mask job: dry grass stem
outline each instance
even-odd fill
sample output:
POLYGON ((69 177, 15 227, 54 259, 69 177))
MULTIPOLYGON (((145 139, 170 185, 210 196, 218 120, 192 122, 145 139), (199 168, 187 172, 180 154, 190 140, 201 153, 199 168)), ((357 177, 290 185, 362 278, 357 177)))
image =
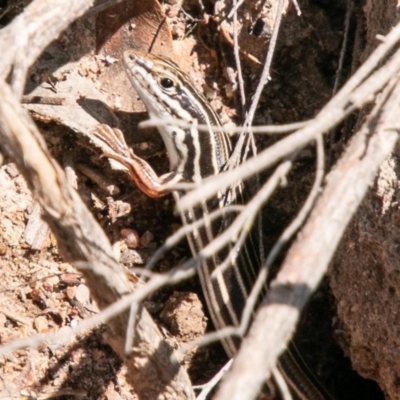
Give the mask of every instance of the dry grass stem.
MULTIPOLYGON (((176 209, 182 214, 201 206, 205 212, 205 217, 181 228, 167 239, 148 260, 143 270, 134 269, 143 280, 134 286, 128 279, 126 270, 118 263, 107 237, 77 193, 68 183, 65 173, 50 155, 35 123, 20 103, 29 69, 47 47, 74 21, 87 12, 96 13, 122 0, 93 1, 34 0, 0 32, 0 48, 3 52, 0 61, 0 149, 17 165, 42 209, 46 221, 56 237, 62 255, 81 272, 101 312, 76 326, 53 334, 39 335, 17 340, 0 347, 0 356, 21 348, 35 347, 44 342, 60 345, 102 323, 107 323, 110 331, 108 341, 128 369, 127 378, 141 399, 195 399, 188 374, 178 363, 178 358, 142 305, 146 298, 161 288, 176 284, 195 275, 197 267, 228 246, 227 256, 212 274, 212 280, 229 266, 231 260, 240 249, 262 208, 285 182, 301 149, 315 143, 316 153, 315 175, 312 187, 296 216, 283 232, 270 251, 249 297, 239 327, 227 327, 181 347, 182 353, 228 336, 245 336, 241 349, 233 363, 229 363, 204 387, 197 399, 204 400, 223 376, 222 382, 215 398, 219 400, 254 400, 267 377, 274 375, 284 399, 290 399, 290 394, 276 367, 277 358, 286 348, 293 334, 299 315, 307 300, 321 280, 349 221, 356 211, 382 163, 392 150, 398 136, 400 107, 400 50, 394 50, 400 42, 400 24, 393 29, 354 75, 338 92, 349 32, 353 1, 348 0, 344 36, 334 89, 335 95, 312 120, 279 126, 252 126, 261 95, 270 78, 270 71, 286 0, 280 0, 270 43, 261 75, 243 127, 221 129, 225 132, 240 134, 227 170, 198 184, 178 184, 174 189, 188 192, 177 200, 176 209), (197 255, 166 273, 161 274, 150 271, 158 261, 191 232, 204 228, 212 237, 211 222, 229 214, 232 222, 226 229, 201 249, 197 255), (324 182, 325 173, 324 136, 353 112, 370 103, 374 105, 372 111, 324 182), (204 201, 270 168, 269 178, 246 205, 233 205, 208 213, 204 201), (265 286, 271 267, 282 250, 300 232, 290 248, 279 272, 258 311, 254 323, 250 326, 259 295, 265 286), (255 133, 286 136, 256 155, 253 135, 255 133), (254 156, 239 165, 251 152, 254 156)), ((235 0, 228 17, 233 19, 233 48, 237 68, 239 92, 242 105, 247 107, 238 36, 238 11, 245 1, 235 0)), ((209 131, 208 125, 189 124, 172 119, 153 119, 141 123, 140 127, 157 127, 168 124, 196 131, 209 131)), ((63 106, 64 98, 41 97, 41 104, 63 106)), ((22 101, 35 101, 35 97, 24 97, 22 101)), ((293 0, 297 13, 301 14, 298 4, 293 0)))
POLYGON ((400 87, 397 76, 386 89, 382 99, 376 106, 361 130, 355 135, 342 158, 327 177, 327 184, 297 240, 289 251, 277 277, 272 283, 265 301, 257 314, 254 322, 234 362, 231 370, 223 381, 216 399, 255 399, 265 379, 269 377, 278 357, 282 353, 293 334, 298 317, 308 297, 316 288, 324 274, 348 223, 358 207, 375 176, 381 164, 391 152, 398 136, 397 130, 392 129, 400 109, 400 87))

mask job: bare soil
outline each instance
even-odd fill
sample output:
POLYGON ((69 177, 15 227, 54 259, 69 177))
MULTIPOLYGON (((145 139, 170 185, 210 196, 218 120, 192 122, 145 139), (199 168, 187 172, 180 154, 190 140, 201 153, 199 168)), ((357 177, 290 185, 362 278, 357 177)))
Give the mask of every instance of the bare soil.
MULTIPOLYGON (((378 399, 384 397, 378 386, 362 377, 376 380, 388 398, 400 398, 398 367, 398 306, 399 291, 397 223, 398 193, 398 159, 395 155, 383 167, 378 179, 348 231, 328 276, 315 296, 303 318, 296 342, 307 364, 335 399, 378 399)), ((34 335, 66 330, 98 311, 82 278, 59 254, 54 237, 41 222, 37 208, 22 176, 10 160, 5 159, 0 170, 0 262, 2 273, 0 283, 0 339, 2 345, 34 335)), ((173 213, 173 198, 168 196, 160 200, 149 199, 139 191, 125 175, 115 171, 86 138, 65 127, 70 108, 58 120, 41 107, 27 106, 37 120, 47 144, 56 160, 67 169, 71 180, 106 232, 126 270, 142 266, 181 222, 173 213)), ((298 17, 292 5, 284 16, 273 65, 272 79, 263 93, 256 117, 256 124, 280 124, 310 119, 331 98, 343 39, 346 1, 299 0, 302 16, 298 17)), ((43 344, 38 347, 15 351, 0 359, 0 398, 135 399, 135 390, 126 383, 124 366, 104 340, 108 328, 103 326, 58 346, 43 344)), ((96 29, 103 20, 88 16, 79 21, 55 42, 32 69, 27 95, 46 82, 44 93, 50 93, 55 78, 59 93, 71 78, 56 71, 61 58, 79 60, 78 54, 91 55, 93 63, 82 62, 78 75, 101 87, 136 154, 144 158, 161 173, 168 170, 168 162, 162 142, 155 130, 136 130, 137 122, 146 118, 143 107, 126 83, 114 89, 114 80, 107 76, 105 64, 94 57, 94 47, 99 38, 96 29)), ((197 2, 187 1, 182 8, 195 19, 189 19, 175 6, 163 5, 174 41, 174 51, 183 68, 198 87, 203 90, 224 121, 242 122, 237 99, 232 93, 226 67, 233 65, 232 46, 221 38, 212 20, 207 25, 197 2)), ((156 293, 144 304, 162 328, 166 338, 176 347, 200 337, 211 328, 198 281, 194 279, 156 293)), ((394 23, 397 10, 394 0, 355 2, 341 82, 365 59, 375 45, 375 33, 385 34, 394 23)), ((263 212, 265 249, 269 249, 303 202, 314 177, 314 149, 304 150, 288 181, 263 212)), ((264 60, 270 35, 270 15, 257 2, 245 1, 239 18, 242 22, 240 34, 241 46, 258 59, 264 60)), ((206 382, 225 363, 226 357, 220 345, 216 344, 205 348, 197 349, 181 358, 195 384, 206 382)), ((332 164, 349 138, 354 121, 350 125, 339 127, 326 145, 332 164)), ((247 56, 242 56, 246 93, 250 100, 262 67, 247 56)), ((183 242, 158 264, 158 271, 168 270, 191 256, 188 246, 183 242)), ((275 140, 267 136, 257 138, 257 145, 261 150, 275 140)), ((212 4, 204 1, 207 12, 211 13, 212 4)))

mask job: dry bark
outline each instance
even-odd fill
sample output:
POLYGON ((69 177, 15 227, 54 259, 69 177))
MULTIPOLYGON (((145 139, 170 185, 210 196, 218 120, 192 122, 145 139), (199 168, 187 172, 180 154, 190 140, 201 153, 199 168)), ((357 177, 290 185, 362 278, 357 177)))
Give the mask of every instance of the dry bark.
MULTIPOLYGON (((63 2, 36 0, 6 28, 0 34, 0 47, 7 50, 6 57, 2 58, 0 73, 4 80, 8 72, 12 69, 11 86, 3 80, 0 86, 0 130, 2 150, 14 161, 24 175, 37 200, 43 209, 44 217, 57 239, 60 250, 66 259, 74 263, 85 277, 91 294, 101 309, 105 309, 133 291, 135 286, 130 283, 124 270, 117 262, 109 241, 75 190, 68 184, 65 174, 49 154, 40 133, 26 111, 22 108, 17 99, 24 86, 27 70, 47 45, 71 23, 88 9, 92 2, 75 2, 72 6, 63 2)), ((129 304, 126 304, 124 311, 108 316, 108 322, 111 332, 108 336, 109 342, 128 368, 128 379, 133 385, 140 398, 146 399, 165 398, 193 398, 193 393, 188 376, 174 357, 172 348, 167 343, 145 309, 139 312, 134 341, 130 354, 126 354, 125 349, 126 338, 129 333, 129 304)))

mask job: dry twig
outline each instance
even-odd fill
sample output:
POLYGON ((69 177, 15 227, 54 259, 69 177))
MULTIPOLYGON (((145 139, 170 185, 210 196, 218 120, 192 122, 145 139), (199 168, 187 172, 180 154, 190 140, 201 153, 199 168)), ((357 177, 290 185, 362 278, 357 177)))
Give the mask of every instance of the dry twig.
MULTIPOLYGON (((179 367, 150 317, 140 307, 141 301, 155 290, 193 275, 197 265, 230 242, 233 236, 243 241, 243 227, 255 218, 262 204, 268 199, 291 168, 291 161, 284 161, 245 209, 234 207, 223 212, 240 212, 231 226, 191 260, 166 275, 149 274, 149 281, 133 293, 124 271, 115 260, 109 242, 76 193, 67 184, 64 174, 48 154, 36 127, 17 100, 22 93, 28 69, 48 44, 73 21, 90 8, 92 1, 82 0, 67 4, 63 1, 36 0, 7 27, 0 32, 0 46, 4 51, 0 66, 0 133, 2 149, 15 160, 43 208, 47 220, 58 240, 60 247, 84 274, 93 296, 104 312, 80 325, 73 333, 92 327, 103 319, 108 321, 113 333, 110 342, 129 368, 129 376, 141 398, 153 399, 163 395, 167 398, 194 398, 187 376, 179 367), (160 373, 155 377, 150 377, 149 368, 154 368, 160 373), (133 327, 136 320, 138 329, 133 340, 133 327), (11 72, 11 87, 5 82, 11 72), (132 303, 131 313, 126 311, 132 303)), ((284 349, 293 332, 299 311, 322 277, 347 223, 355 211, 381 163, 390 152, 397 137, 397 121, 400 91, 397 79, 391 81, 367 122, 353 140, 342 159, 328 177, 328 183, 299 238, 292 247, 251 330, 227 378, 218 394, 219 399, 254 399, 258 389, 274 368, 277 358, 284 349)), ((300 129, 236 169, 206 180, 200 189, 195 189, 177 204, 180 211, 194 207, 197 202, 286 158, 290 158, 310 142, 316 141, 318 152, 317 172, 312 191, 298 216, 286 230, 272 250, 246 309, 240 329, 228 328, 207 336, 200 343, 218 339, 223 335, 243 335, 247 328, 260 286, 264 281, 269 267, 284 244, 295 234, 307 217, 319 193, 323 176, 322 136, 356 109, 371 101, 400 70, 400 51, 391 56, 384 67, 372 73, 400 40, 400 25, 395 28, 356 74, 324 108, 314 120, 284 127, 259 127, 266 132, 285 132, 300 129)), ((246 130, 256 131, 251 126, 261 92, 268 79, 273 50, 272 45, 267 57, 264 70, 246 121, 246 130)), ((188 229, 201 226, 206 221, 199 221, 182 229, 168 240, 150 262, 149 267, 166 251, 183 238, 188 229)), ((0 353, 49 340, 59 340, 62 334, 26 339, 2 348, 0 353)), ((277 36, 280 18, 274 26, 273 43, 277 36)), ((218 218, 221 213, 217 212, 207 218, 218 218)), ((280 16, 285 1, 280 0, 280 16)), ((171 120, 170 123, 182 126, 181 122, 171 120)), ((156 125, 166 121, 149 121, 156 125)), ((242 2, 235 2, 235 11, 242 2)), ((237 36, 234 50, 238 52, 237 36)))
POLYGON ((284 350, 293 333, 300 312, 310 294, 315 290, 326 270, 330 260, 347 225, 372 182, 380 165, 390 153, 398 137, 397 118, 400 111, 400 87, 397 75, 385 90, 382 100, 376 106, 361 130, 356 134, 344 155, 337 165, 327 177, 327 185, 310 216, 298 239, 291 248, 277 277, 273 282, 266 299, 258 313, 248 335, 245 339, 231 369, 217 394, 216 399, 254 399, 265 379, 269 377, 278 357, 284 350))
MULTIPOLYGON (((18 103, 8 85, 4 83, 0 88, 0 133, 2 148, 18 165, 43 209, 45 218, 58 240, 60 249, 68 259, 74 261, 85 277, 93 297, 101 308, 106 308, 133 290, 122 267, 116 262, 110 245, 105 235, 75 191, 68 186, 64 173, 50 157, 37 129, 25 111, 18 103)), ((173 391, 178 398, 192 398, 189 379, 172 356, 172 349, 166 344, 157 328, 146 311, 142 310, 137 326, 134 345, 134 355, 125 355, 123 345, 127 332, 127 312, 113 314, 109 322, 112 332, 110 343, 131 371, 129 377, 141 398, 154 399, 166 390, 173 391), (143 358, 150 362, 160 373, 151 384, 152 377, 148 374, 146 366, 139 362, 143 358)), ((129 307, 129 303, 124 306, 129 307)))
POLYGON ((176 208, 181 212, 196 205, 199 198, 208 198, 221 190, 225 189, 236 182, 247 178, 273 165, 279 160, 302 148, 315 139, 318 135, 326 133, 355 110, 372 101, 374 97, 400 69, 400 52, 398 51, 387 61, 384 67, 371 74, 388 54, 400 39, 400 23, 388 34, 385 40, 373 53, 357 72, 329 102, 314 119, 309 122, 305 127, 264 150, 255 157, 245 162, 233 171, 228 171, 207 179, 203 181, 202 187, 194 190, 182 197, 176 208))
MULTIPOLYGON (((47 45, 65 29, 73 21, 80 16, 92 5, 92 1, 83 0, 70 3, 62 1, 36 0, 8 26, 0 32, 0 47, 4 51, 0 64, 0 111, 0 133, 2 149, 16 162, 44 211, 45 218, 57 238, 60 249, 68 259, 74 261, 85 277, 93 297, 101 308, 109 307, 133 290, 124 270, 117 264, 107 238, 81 200, 78 194, 68 186, 64 173, 49 155, 45 145, 35 125, 26 112, 17 101, 23 90, 28 69, 47 45), (4 80, 11 70, 11 88, 4 80)), ((173 356, 173 352, 145 310, 140 311, 134 343, 134 353, 130 356, 125 354, 123 346, 126 337, 128 316, 123 310, 130 306, 126 303, 120 313, 109 315, 109 323, 112 333, 109 338, 114 349, 124 361, 129 371, 128 376, 140 398, 154 399, 163 396, 169 398, 194 398, 190 382, 185 372, 181 369, 173 356), (148 373, 148 368, 153 368, 159 372, 157 376, 148 373)), ((30 345, 34 341, 27 341, 25 345, 30 345)), ((16 348, 11 345, 8 349, 16 348)))

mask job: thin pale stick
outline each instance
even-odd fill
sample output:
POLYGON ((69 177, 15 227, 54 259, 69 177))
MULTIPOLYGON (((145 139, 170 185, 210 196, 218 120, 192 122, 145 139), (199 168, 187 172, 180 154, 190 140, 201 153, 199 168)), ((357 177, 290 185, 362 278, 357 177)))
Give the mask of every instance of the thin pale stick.
MULTIPOLYGON (((54 343, 67 343, 71 338, 71 334, 83 334, 101 324, 107 322, 128 309, 134 303, 139 304, 155 291, 162 287, 175 284, 194 276, 196 272, 194 268, 193 269, 184 271, 177 269, 166 274, 159 274, 154 276, 147 284, 140 287, 133 293, 127 295, 104 309, 98 314, 88 319, 82 321, 68 332, 63 331, 49 334, 42 334, 22 339, 16 340, 6 345, 0 346, 0 355, 4 355, 12 351, 28 347, 36 347, 43 342, 54 343)), ((75 263, 74 265, 81 270, 86 269, 97 269, 100 264, 88 263, 75 263)))
MULTIPOLYGON (((205 180, 201 188, 201 198, 206 198, 225 188, 239 180, 243 180, 274 164, 278 160, 303 147, 322 133, 326 133, 352 112, 372 100, 371 96, 378 92, 397 72, 400 68, 400 51, 397 51, 391 59, 386 64, 384 69, 380 69, 370 77, 356 89, 349 93, 349 88, 354 85, 355 80, 351 81, 349 87, 347 83, 338 93, 306 127, 283 139, 260 153, 257 157, 248 160, 233 171, 228 171, 220 174, 216 177, 209 178, 205 180)), ((194 207, 200 195, 200 190, 197 188, 183 197, 177 205, 177 209, 182 212, 188 207, 194 207)), ((400 24, 395 28, 400 35, 400 24)), ((371 57, 376 60, 375 52, 371 57)), ((360 72, 365 73, 365 68, 360 72)), ((400 36, 396 36, 398 40, 400 36)))
POLYGON ((267 296, 267 300, 258 313, 248 335, 243 341, 241 349, 235 359, 231 370, 223 381, 215 399, 246 400, 254 399, 264 381, 268 376, 277 358, 285 348, 293 333, 298 316, 308 297, 319 283, 336 248, 347 224, 356 210, 381 164, 391 152, 397 140, 398 132, 387 128, 398 118, 400 101, 400 87, 397 80, 385 91, 384 102, 380 101, 361 130, 356 134, 343 157, 328 177, 327 184, 298 240, 291 247, 282 267, 267 296), (371 134, 372 122, 376 130, 371 134))
MULTIPOLYGON (((192 232, 194 230, 200 228, 204 226, 206 222, 203 218, 190 224, 186 224, 180 228, 173 235, 169 236, 162 246, 157 249, 157 250, 146 264, 146 269, 149 270, 153 268, 158 260, 168 251, 174 247, 182 240, 187 238, 187 234, 192 232)), ((241 212, 246 206, 235 205, 231 205, 233 206, 228 206, 223 209, 219 209, 214 211, 208 215, 209 221, 212 221, 220 217, 224 217, 227 213, 234 212, 241 212)))
MULTIPOLYGON (((57 238, 61 252, 69 258, 70 262, 83 261, 79 266, 93 297, 101 308, 105 308, 135 288, 127 279, 126 272, 117 263, 107 238, 76 192, 68 184, 65 174, 48 153, 42 137, 27 112, 18 102, 9 85, 4 82, 0 87, 0 129, 1 147, 16 163, 43 209, 46 220, 57 238), (98 263, 90 262, 97 259, 98 263)), ((109 338, 109 342, 124 361, 133 376, 129 378, 134 385, 137 393, 150 390, 144 384, 144 371, 135 360, 135 356, 147 357, 152 353, 152 362, 162 364, 168 380, 163 381, 161 390, 172 391, 179 398, 183 390, 190 399, 191 388, 188 377, 184 371, 169 361, 173 353, 170 347, 163 339, 161 334, 147 312, 143 309, 137 326, 136 343, 141 345, 141 353, 128 358, 122 348, 126 333, 127 317, 126 312, 119 314, 113 310, 109 320, 109 325, 113 333, 109 338), (154 345, 158 353, 154 356, 154 345)), ((0 349, 0 353, 14 349, 20 346, 34 344, 34 340, 30 341, 18 341, 0 349)), ((194 274, 194 271, 185 271, 184 276, 194 274)), ((126 306, 130 307, 130 301, 126 306)), ((138 293, 142 292, 140 287, 138 293)))
MULTIPOLYGON (((279 125, 275 125, 251 126, 251 132, 255 134, 285 134, 296 130, 302 128, 307 125, 310 121, 305 121, 301 122, 297 122, 289 124, 279 125)), ((185 122, 180 119, 172 118, 166 118, 158 119, 153 117, 148 120, 139 123, 139 128, 156 127, 165 126, 165 124, 173 125, 179 127, 186 129, 190 129, 193 128, 194 124, 190 124, 185 122)), ((224 127, 212 126, 211 128, 213 132, 222 132, 230 134, 236 133, 240 133, 243 131, 243 127, 224 127)), ((210 127, 204 123, 196 125, 198 131, 206 132, 210 132, 210 127)))
POLYGON ((201 390, 200 394, 196 397, 196 400, 206 400, 208 395, 216 386, 229 369, 232 364, 233 360, 231 359, 226 363, 210 381, 203 385, 199 386, 195 386, 192 388, 197 389, 201 389, 201 390))
POLYGON ((334 96, 337 91, 340 84, 340 80, 342 76, 344 60, 347 48, 349 36, 350 24, 350 18, 353 11, 353 7, 354 5, 353 0, 347 0, 346 6, 346 10, 344 28, 343 38, 342 45, 339 58, 338 66, 336 71, 335 78, 334 86, 332 92, 334 96))
POLYGON ((282 249, 299 229, 303 225, 313 206, 320 192, 324 174, 324 150, 322 136, 319 136, 316 142, 317 154, 316 177, 315 177, 313 186, 304 204, 296 217, 284 231, 268 254, 268 257, 259 273, 248 298, 242 315, 241 326, 242 331, 246 331, 251 321, 252 315, 258 300, 259 296, 265 285, 272 264, 282 249))
MULTIPOLYGON (((242 109, 244 108, 246 103, 246 99, 244 85, 242 70, 240 59, 239 47, 238 36, 238 29, 237 12, 233 12, 233 27, 234 49, 234 54, 238 76, 237 79, 238 79, 240 95, 241 101, 242 109)), ((234 8, 236 5, 238 0, 234 0, 233 5, 234 3, 234 8)))
POLYGON ((301 16, 302 13, 298 3, 297 0, 292 0, 292 1, 294 5, 298 16, 301 16))
POLYGON ((282 400, 293 400, 292 396, 291 396, 289 388, 284 378, 279 370, 276 366, 274 366, 271 371, 272 377, 273 375, 274 380, 278 387, 282 400))

